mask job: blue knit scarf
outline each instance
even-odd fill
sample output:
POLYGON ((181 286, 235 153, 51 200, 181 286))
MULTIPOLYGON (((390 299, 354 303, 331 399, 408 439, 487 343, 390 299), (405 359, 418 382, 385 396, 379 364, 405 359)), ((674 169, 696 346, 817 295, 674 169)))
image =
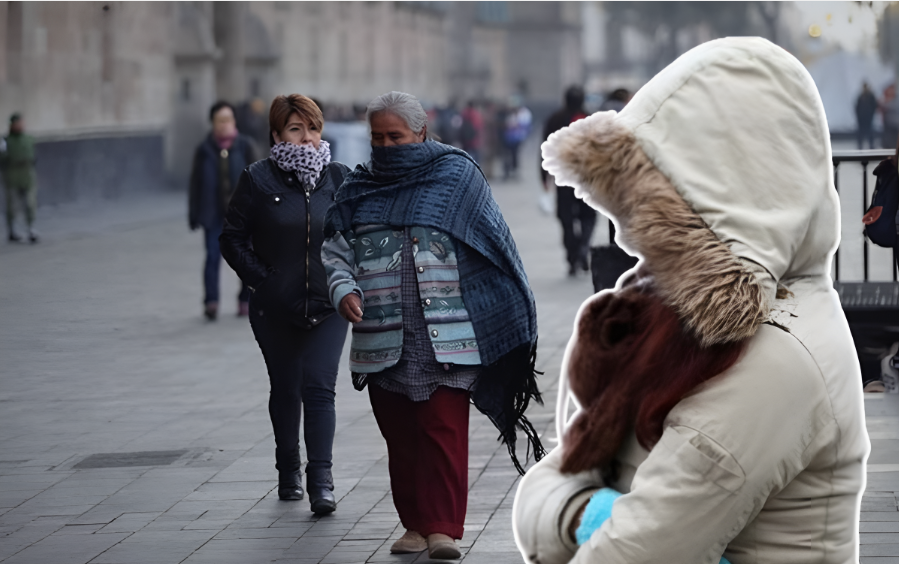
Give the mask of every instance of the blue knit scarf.
POLYGON ((516 426, 526 432, 538 460, 544 452, 536 433, 524 414, 531 398, 541 401, 534 369, 537 334, 536 310, 533 296, 514 240, 482 172, 468 154, 453 147, 430 140, 426 142, 389 147, 373 147, 371 162, 359 166, 346 177, 325 220, 325 237, 363 225, 417 226, 434 228, 449 234, 461 243, 457 248, 461 288, 477 339, 484 368, 473 397, 476 407, 487 415, 499 429, 517 468, 523 472, 514 450, 516 426))

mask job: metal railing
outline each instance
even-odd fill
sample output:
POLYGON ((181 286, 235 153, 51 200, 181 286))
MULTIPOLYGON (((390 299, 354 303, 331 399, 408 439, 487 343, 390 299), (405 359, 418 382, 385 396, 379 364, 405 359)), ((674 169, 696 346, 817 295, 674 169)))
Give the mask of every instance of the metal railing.
MULTIPOLYGON (((834 180, 835 188, 839 193, 839 165, 844 162, 857 162, 861 164, 862 172, 862 203, 858 216, 858 221, 861 225, 861 219, 869 207, 868 182, 868 166, 872 161, 875 165, 884 159, 896 154, 894 149, 881 149, 879 150, 833 150, 834 180)), ((869 278, 869 241, 867 237, 863 237, 863 279, 866 283, 869 278)), ((839 272, 841 244, 834 256, 835 266, 834 265, 835 280, 839 280, 839 272)), ((894 259, 892 269, 893 280, 897 282, 899 275, 894 259)))

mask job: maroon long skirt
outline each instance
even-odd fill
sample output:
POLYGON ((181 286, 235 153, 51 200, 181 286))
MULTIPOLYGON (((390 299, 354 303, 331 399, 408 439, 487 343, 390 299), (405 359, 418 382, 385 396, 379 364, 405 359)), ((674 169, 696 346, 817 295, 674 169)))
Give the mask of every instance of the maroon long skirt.
POLYGON ((387 391, 372 383, 368 388, 373 411, 388 448, 388 462, 393 500, 403 526, 426 537, 430 534, 441 533, 456 539, 462 539, 467 504, 468 482, 468 447, 469 391, 441 386, 437 388, 427 401, 414 402, 403 395, 387 391))

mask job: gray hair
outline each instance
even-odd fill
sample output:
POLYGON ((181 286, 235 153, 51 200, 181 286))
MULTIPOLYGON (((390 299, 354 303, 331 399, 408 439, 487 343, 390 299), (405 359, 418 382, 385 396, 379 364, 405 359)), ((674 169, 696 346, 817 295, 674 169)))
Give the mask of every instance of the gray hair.
POLYGON ((419 100, 411 94, 396 91, 392 91, 376 98, 367 106, 366 115, 366 120, 371 126, 371 116, 376 113, 383 112, 388 112, 401 118, 413 132, 417 134, 422 132, 428 124, 428 117, 419 100))

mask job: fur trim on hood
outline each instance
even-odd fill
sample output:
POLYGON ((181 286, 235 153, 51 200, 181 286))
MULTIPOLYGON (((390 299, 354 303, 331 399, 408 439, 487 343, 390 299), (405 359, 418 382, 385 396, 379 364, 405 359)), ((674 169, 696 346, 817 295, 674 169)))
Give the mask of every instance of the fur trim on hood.
POLYGON ((544 167, 555 176, 557 184, 575 186, 577 195, 617 220, 620 244, 627 250, 644 258, 644 267, 654 276, 658 291, 703 346, 739 341, 752 336, 770 309, 766 297, 757 279, 708 227, 699 215, 690 208, 671 183, 651 162, 629 130, 617 122, 615 112, 601 112, 577 122, 561 132, 551 135, 543 147, 544 167))

